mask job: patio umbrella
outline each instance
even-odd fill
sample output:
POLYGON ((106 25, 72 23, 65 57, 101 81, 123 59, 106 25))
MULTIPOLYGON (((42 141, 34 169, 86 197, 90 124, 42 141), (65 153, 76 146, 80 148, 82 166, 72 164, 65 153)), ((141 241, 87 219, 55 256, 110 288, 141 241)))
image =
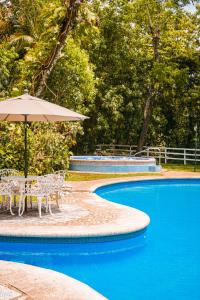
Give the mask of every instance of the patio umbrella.
POLYGON ((73 121, 77 121, 87 119, 88 117, 75 112, 63 107, 30 95, 26 93, 26 94, 13 98, 8 99, 0 102, 0 121, 11 121, 15 122, 17 121, 24 122, 24 176, 27 177, 28 173, 28 162, 27 143, 28 139, 27 138, 27 126, 28 122, 42 122, 73 121))

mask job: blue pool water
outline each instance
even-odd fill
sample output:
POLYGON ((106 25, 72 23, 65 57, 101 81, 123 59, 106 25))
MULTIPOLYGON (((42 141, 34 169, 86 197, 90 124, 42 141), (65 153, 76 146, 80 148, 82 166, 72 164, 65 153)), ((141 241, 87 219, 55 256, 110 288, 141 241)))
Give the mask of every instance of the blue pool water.
POLYGON ((200 300, 200 180, 156 180, 117 184, 100 188, 95 192, 100 196, 115 202, 135 207, 144 211, 151 217, 151 223, 147 231, 135 237, 120 240, 97 243, 71 244, 60 242, 54 243, 42 241, 35 243, 31 240, 27 243, 22 240, 18 242, 0 239, 0 259, 16 261, 53 269, 67 274, 88 284, 110 299, 117 300, 136 300, 140 299, 159 300, 200 300))

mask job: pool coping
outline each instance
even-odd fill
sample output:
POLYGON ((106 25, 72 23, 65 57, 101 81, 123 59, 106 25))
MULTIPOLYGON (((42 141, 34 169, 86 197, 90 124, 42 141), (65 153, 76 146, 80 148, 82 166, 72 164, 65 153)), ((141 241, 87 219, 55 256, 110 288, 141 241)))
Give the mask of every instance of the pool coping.
MULTIPOLYGON (((102 241, 96 239, 101 237, 103 242, 104 237, 110 237, 112 241, 112 235, 114 238, 119 235, 119 239, 126 235, 131 233, 135 233, 146 228, 149 224, 150 220, 149 216, 145 213, 139 210, 119 204, 114 203, 110 204, 110 202, 102 198, 95 194, 89 192, 91 200, 101 206, 102 205, 108 206, 108 209, 115 210, 119 212, 118 216, 112 222, 108 222, 101 224, 101 218, 99 219, 98 224, 90 226, 91 225, 73 226, 53 226, 51 225, 43 227, 44 226, 24 226, 16 228, 16 226, 0 226, 0 237, 15 237, 48 238, 62 238, 71 239, 71 242, 74 242, 78 239, 82 239, 82 242, 87 242, 91 238, 94 242, 102 241)), ((87 195, 87 193, 83 193, 87 195)))

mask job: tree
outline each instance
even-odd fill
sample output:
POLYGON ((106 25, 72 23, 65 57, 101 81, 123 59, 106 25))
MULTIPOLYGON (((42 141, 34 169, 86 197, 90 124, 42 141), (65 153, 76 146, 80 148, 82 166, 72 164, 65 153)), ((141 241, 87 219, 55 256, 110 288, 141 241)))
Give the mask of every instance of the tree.
POLYGON ((178 107, 187 106, 187 99, 188 87, 194 85, 193 79, 197 77, 198 63, 197 27, 194 21, 195 16, 186 12, 180 4, 164 1, 138 1, 93 1, 93 8, 97 17, 97 24, 98 30, 88 40, 84 37, 82 45, 89 51, 92 62, 96 67, 95 72, 98 79, 97 95, 93 109, 92 128, 85 127, 87 135, 97 143, 135 143, 139 140, 138 149, 141 149, 144 143, 157 144, 163 144, 168 143, 173 145, 175 141, 170 135, 175 131, 177 136, 181 135, 177 142, 185 144, 184 132, 188 131, 186 126, 187 122, 183 117, 181 121, 184 129, 180 135, 178 128, 178 107), (170 110, 173 114, 173 120, 170 120, 171 116, 170 110))
POLYGON ((32 93, 36 95, 36 96, 40 96, 43 92, 46 87, 46 83, 51 73, 57 62, 66 43, 67 35, 68 37, 70 30, 74 27, 77 20, 78 11, 80 6, 83 1, 84 0, 71 0, 67 1, 63 1, 63 5, 65 6, 65 14, 61 24, 60 27, 54 46, 51 51, 49 55, 42 65, 39 69, 38 73, 35 77, 34 80, 34 84, 32 87, 32 93))
POLYGON ((189 56, 190 54, 190 59, 197 54, 194 36, 194 28, 191 17, 176 3, 174 4, 170 1, 152 1, 136 1, 134 5, 136 25, 141 33, 144 32, 143 36, 146 35, 146 44, 149 50, 147 54, 149 54, 151 66, 147 75, 148 79, 146 98, 144 108, 144 114, 138 146, 138 151, 141 151, 146 141, 147 137, 148 129, 154 108, 161 103, 159 102, 165 100, 165 89, 174 90, 173 86, 166 86, 166 81, 176 84, 179 80, 179 77, 186 80, 182 82, 187 84, 187 80, 186 77, 189 76, 187 67, 183 68, 178 61, 180 56, 185 56, 186 51, 189 56), (175 50, 176 48, 176 53, 171 53, 175 50))
MULTIPOLYGON (((94 151, 96 143, 138 144, 138 150, 144 145, 192 146, 193 140, 194 124, 199 119, 200 111, 198 100, 199 86, 199 9, 197 5, 196 13, 190 13, 184 10, 184 5, 190 1, 148 0, 137 0, 133 1, 123 0, 64 1, 56 0, 12 0, 10 6, 7 0, 0 8, 0 13, 4 20, 0 22, 0 33, 1 37, 0 56, 1 67, 0 98, 20 95, 27 88, 33 94, 40 93, 42 97, 90 116, 83 124, 85 135, 79 125, 73 124, 48 128, 52 133, 51 138, 55 135, 54 152, 62 159, 56 148, 56 137, 61 136, 66 139, 65 132, 72 132, 70 145, 75 145, 75 136, 77 132, 78 141, 77 152, 94 151)), ((10 127, 7 132, 11 137, 14 131, 19 134, 19 129, 10 127)), ((37 145, 43 145, 44 137, 37 135, 37 145)), ((50 147, 43 148, 46 158, 50 147)), ((44 133, 42 125, 35 124, 44 133)), ((32 126, 34 133, 37 127, 32 126)))
MULTIPOLYGON (((74 9, 78 9, 82 1, 61 2, 59 1, 39 0, 35 1, 25 0, 13 0, 12 5, 3 7, 5 16, 6 24, 2 30, 2 41, 0 51, 0 58, 3 67, 1 96, 3 100, 6 97, 15 96, 23 93, 25 88, 31 89, 31 86, 39 87, 41 83, 39 77, 35 76, 51 55, 57 44, 64 22, 66 26, 65 39, 61 48, 56 48, 56 58, 54 61, 54 66, 48 74, 42 96, 53 102, 83 112, 88 112, 88 107, 94 96, 95 92, 93 68, 89 61, 87 53, 79 47, 79 44, 75 42, 72 34, 76 18, 74 9), (73 11, 68 21, 66 18, 67 10, 69 14, 69 4, 73 11), (75 7, 72 7, 74 2, 75 7)), ((29 126, 29 139, 30 171, 39 173, 50 172, 54 169, 61 168, 67 168, 70 152, 69 148, 76 143, 76 135, 78 131, 82 135, 82 129, 79 123, 47 124, 42 124, 36 123, 29 126)), ((0 126, 3 133, 0 142, 1 159, 0 160, 1 167, 15 167, 22 170, 23 160, 21 141, 23 147, 22 133, 22 128, 20 124, 10 124, 2 123, 0 126)))

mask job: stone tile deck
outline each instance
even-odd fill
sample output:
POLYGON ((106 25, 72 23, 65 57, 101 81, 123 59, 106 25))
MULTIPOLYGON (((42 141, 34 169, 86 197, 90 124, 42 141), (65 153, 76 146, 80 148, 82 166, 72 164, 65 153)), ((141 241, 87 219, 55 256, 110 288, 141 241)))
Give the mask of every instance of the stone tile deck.
POLYGON ((0 214, 0 236, 14 236, 57 237, 82 237, 101 236, 132 232, 146 227, 149 223, 149 217, 145 214, 135 209, 112 203, 102 199, 99 197, 89 192, 71 192, 73 193, 65 198, 65 203, 60 206, 60 209, 53 207, 54 216, 50 216, 49 214, 43 214, 42 218, 39 220, 37 209, 35 209, 21 217, 15 216, 11 216, 8 214, 0 214))
POLYGON ((0 261, 0 299, 3 300, 48 300, 90 300, 88 299, 97 300, 105 300, 106 298, 101 295, 87 285, 80 282, 70 277, 60 273, 50 270, 23 264, 4 261, 0 261))
POLYGON ((7 284, 1 285, 0 283, 0 299, 2 300, 19 299, 23 299, 23 298, 25 295, 20 291, 19 291, 15 288, 14 288, 11 286, 7 284))

